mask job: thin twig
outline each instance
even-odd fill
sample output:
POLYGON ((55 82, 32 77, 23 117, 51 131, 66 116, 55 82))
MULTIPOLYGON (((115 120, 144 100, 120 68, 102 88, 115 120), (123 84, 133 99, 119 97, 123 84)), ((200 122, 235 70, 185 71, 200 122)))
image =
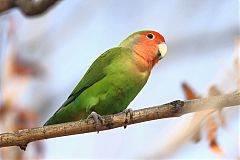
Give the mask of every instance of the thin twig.
POLYGON ((24 14, 28 16, 33 16, 41 14, 45 12, 46 11, 57 2, 61 0, 0 0, 0 13, 7 11, 13 8, 18 7, 21 11, 24 14))
MULTIPOLYGON (((213 109, 234 106, 240 105, 240 93, 234 93, 232 94, 218 96, 207 98, 183 101, 178 100, 173 102, 162 105, 146 108, 134 111, 132 119, 131 119, 124 113, 114 114, 116 115, 103 116, 103 123, 99 130, 107 130, 132 124, 159 119, 173 117, 178 117, 187 113, 199 111, 209 109, 213 109)), ((0 134, 0 147, 15 146, 19 146, 23 148, 29 143, 34 141, 70 135, 87 133, 92 132, 96 132, 96 128, 93 119, 84 120, 66 123, 35 128, 29 129, 20 130, 13 132, 6 133, 0 134)))

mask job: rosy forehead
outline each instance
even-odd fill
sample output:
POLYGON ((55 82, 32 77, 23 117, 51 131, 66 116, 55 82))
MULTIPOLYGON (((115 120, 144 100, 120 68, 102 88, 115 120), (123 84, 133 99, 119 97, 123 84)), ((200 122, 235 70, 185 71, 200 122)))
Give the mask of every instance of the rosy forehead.
POLYGON ((163 36, 159 33, 155 31, 148 31, 141 33, 146 36, 148 36, 146 35, 150 33, 154 35, 157 40, 161 42, 165 42, 165 40, 163 36))

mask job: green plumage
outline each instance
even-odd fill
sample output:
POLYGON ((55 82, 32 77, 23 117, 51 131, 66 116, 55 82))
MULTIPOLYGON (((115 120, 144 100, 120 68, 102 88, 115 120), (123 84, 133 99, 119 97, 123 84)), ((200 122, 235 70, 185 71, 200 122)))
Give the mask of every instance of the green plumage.
POLYGON ((121 112, 126 109, 129 104, 136 96, 145 84, 149 76, 150 71, 140 71, 138 62, 134 56, 133 52, 130 48, 130 44, 133 45, 136 38, 138 34, 135 33, 120 44, 120 46, 115 48, 110 49, 97 58, 87 71, 82 79, 75 88, 65 102, 56 112, 44 125, 49 125, 78 120, 86 118, 93 111, 94 111, 101 115, 106 115, 113 114, 121 112))

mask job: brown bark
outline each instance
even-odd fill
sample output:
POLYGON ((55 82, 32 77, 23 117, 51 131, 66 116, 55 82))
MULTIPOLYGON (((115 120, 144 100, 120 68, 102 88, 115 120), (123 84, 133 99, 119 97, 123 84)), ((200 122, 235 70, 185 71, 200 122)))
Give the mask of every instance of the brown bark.
POLYGON ((7 11, 10 9, 15 8, 15 7, 19 8, 22 13, 27 16, 32 16, 41 14, 48 10, 51 7, 57 2, 61 0, 36 0, 38 1, 32 0, 0 0, 0 13, 7 11))
MULTIPOLYGON (((134 111, 132 119, 128 116, 127 118, 125 113, 114 114, 116 115, 103 116, 103 122, 99 130, 107 130, 127 125, 149 121, 158 119, 174 117, 178 117, 187 113, 199 111, 209 109, 214 109, 233 106, 240 105, 240 93, 234 93, 232 94, 211 97, 207 98, 198 99, 183 101, 178 100, 173 102, 162 105, 141 109, 134 111)), ((52 138, 57 137, 93 132, 97 131, 93 119, 87 119, 89 120, 84 120, 66 123, 35 128, 20 130, 13 132, 6 133, 0 134, 0 147, 15 146, 20 146, 23 150, 27 144, 34 141, 52 138)))

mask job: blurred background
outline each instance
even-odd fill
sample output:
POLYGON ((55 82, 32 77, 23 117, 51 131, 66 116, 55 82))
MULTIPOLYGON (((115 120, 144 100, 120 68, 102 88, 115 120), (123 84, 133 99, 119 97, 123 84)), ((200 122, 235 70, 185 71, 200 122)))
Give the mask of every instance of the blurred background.
MULTIPOLYGON (((203 0, 199 1, 179 0, 166 1, 160 0, 134 0, 130 1, 98 0, 67 0, 61 1, 47 12, 37 17, 24 17, 19 10, 15 9, 0 16, 0 132, 6 132, 26 128, 42 126, 45 121, 54 113, 65 100, 91 64, 99 55, 108 49, 117 46, 122 40, 135 31, 146 29, 156 30, 163 34, 168 46, 168 55, 156 65, 145 87, 129 106, 133 109, 137 109, 162 104, 178 99, 189 99, 229 93, 240 89, 239 34, 239 4, 237 0, 203 0)), ((236 107, 214 112, 210 116, 207 112, 187 114, 181 117, 152 121, 128 126, 127 129, 119 128, 107 131, 57 138, 36 142, 29 144, 26 153, 15 147, 0 149, 0 159, 77 159, 81 158, 88 159, 102 158, 117 159, 159 159, 163 158, 170 159, 176 158, 205 159, 235 159, 240 158, 239 135, 240 131, 239 116, 239 109, 236 107)))

